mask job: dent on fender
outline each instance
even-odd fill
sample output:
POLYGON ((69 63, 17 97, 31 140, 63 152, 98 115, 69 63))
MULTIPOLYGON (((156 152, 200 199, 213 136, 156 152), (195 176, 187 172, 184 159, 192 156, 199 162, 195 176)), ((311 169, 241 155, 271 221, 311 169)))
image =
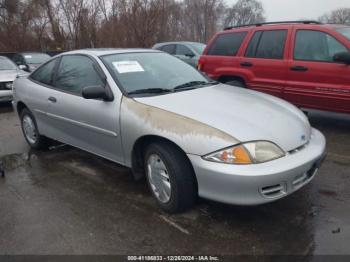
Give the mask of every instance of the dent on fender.
MULTIPOLYGON (((124 97, 122 103, 127 112, 137 119, 134 119, 148 130, 152 131, 156 134, 162 134, 165 138, 170 138, 174 141, 181 139, 182 147, 190 147, 190 144, 196 143, 196 146, 201 147, 205 147, 205 145, 200 144, 198 145, 199 140, 203 142, 210 140, 212 145, 233 145, 239 143, 240 141, 228 134, 220 130, 190 118, 155 107, 147 105, 126 97, 124 97)), ((193 152, 185 152, 188 153, 195 153, 193 152)), ((204 153, 210 153, 209 151, 204 153)), ((216 150, 221 148, 217 148, 216 150)))

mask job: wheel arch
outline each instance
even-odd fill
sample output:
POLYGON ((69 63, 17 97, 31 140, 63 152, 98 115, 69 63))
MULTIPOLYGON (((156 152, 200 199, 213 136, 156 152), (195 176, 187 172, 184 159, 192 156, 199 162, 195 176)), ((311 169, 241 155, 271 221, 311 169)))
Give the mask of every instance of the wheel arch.
POLYGON ((246 86, 247 82, 244 77, 237 75, 223 75, 218 78, 218 81, 222 83, 226 83, 230 81, 239 81, 245 84, 246 86))
POLYGON ((27 108, 29 111, 29 109, 26 105, 26 104, 21 101, 18 101, 16 107, 17 112, 20 117, 22 110, 23 112, 23 109, 27 108))
POLYGON ((160 142, 171 144, 173 146, 183 154, 189 163, 193 172, 194 177, 196 181, 196 185, 198 188, 198 183, 196 177, 196 173, 195 175, 194 169, 190 160, 185 152, 182 148, 172 141, 168 139, 161 136, 153 135, 145 135, 137 139, 133 146, 131 156, 131 162, 133 174, 135 179, 138 180, 142 179, 145 176, 144 171, 144 156, 147 146, 153 143, 160 142))

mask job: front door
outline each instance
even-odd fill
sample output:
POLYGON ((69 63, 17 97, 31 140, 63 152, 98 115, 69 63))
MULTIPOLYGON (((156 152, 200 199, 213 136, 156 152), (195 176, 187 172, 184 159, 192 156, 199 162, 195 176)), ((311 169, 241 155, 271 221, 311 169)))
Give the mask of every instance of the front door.
MULTIPOLYGON (((122 151, 119 121, 119 111, 120 97, 115 98, 114 102, 106 102, 102 100, 88 100, 83 98, 81 94, 84 87, 101 85, 105 86, 105 82, 97 72, 94 65, 95 61, 91 58, 83 55, 67 55, 62 57, 54 82, 54 88, 48 98, 49 104, 47 115, 51 127, 50 132, 50 137, 120 163, 124 162, 122 151)), ((109 88, 108 83, 105 88, 109 88)))
POLYGON ((316 30, 309 30, 301 29, 294 31, 294 46, 292 54, 292 58, 289 64, 288 79, 287 85, 285 91, 285 95, 287 100, 301 107, 311 108, 350 113, 350 66, 343 64, 334 62, 333 58, 336 53, 349 51, 345 45, 329 33, 316 30))

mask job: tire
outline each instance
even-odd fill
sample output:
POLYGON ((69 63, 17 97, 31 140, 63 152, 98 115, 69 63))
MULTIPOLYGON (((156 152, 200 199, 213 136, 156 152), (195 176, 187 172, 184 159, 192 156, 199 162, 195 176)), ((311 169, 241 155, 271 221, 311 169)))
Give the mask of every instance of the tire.
POLYGON ((27 142, 31 148, 36 149, 46 149, 48 146, 48 139, 40 134, 38 130, 35 118, 33 114, 26 108, 25 108, 21 111, 20 115, 21 125, 23 134, 27 142))
POLYGON ((240 80, 233 80, 225 82, 225 84, 238 87, 245 88, 246 88, 246 86, 244 82, 240 80))
POLYGON ((191 208, 196 203, 198 195, 197 192, 197 184, 193 170, 193 169, 189 161, 184 154, 177 148, 169 143, 163 142, 157 142, 148 146, 144 158, 145 171, 149 187, 156 201, 162 210, 168 213, 179 213, 191 208), (163 193, 159 193, 161 187, 168 188, 163 185, 168 183, 170 186, 170 194, 168 191, 168 198, 159 196, 161 195, 166 196, 165 191, 163 193), (166 181, 162 183, 158 181, 158 189, 157 186, 157 178, 161 177, 160 181, 166 181), (159 166, 154 169, 154 163, 159 166), (159 175, 160 169, 163 174, 159 175), (161 167, 163 163, 165 170, 161 167), (154 175, 158 172, 158 176, 154 175), (160 183, 163 186, 159 186, 160 183), (160 162, 155 160, 160 160, 160 162))

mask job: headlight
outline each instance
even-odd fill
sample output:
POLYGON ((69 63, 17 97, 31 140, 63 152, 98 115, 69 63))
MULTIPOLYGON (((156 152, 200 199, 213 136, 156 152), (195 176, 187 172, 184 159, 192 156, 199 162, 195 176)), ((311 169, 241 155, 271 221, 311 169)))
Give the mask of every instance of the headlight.
POLYGON ((7 82, 5 85, 6 88, 8 89, 12 89, 13 87, 13 83, 11 82, 7 82))
POLYGON ((274 144, 270 142, 266 141, 258 141, 256 142, 250 142, 231 147, 208 155, 203 157, 205 160, 223 163, 232 164, 257 164, 266 162, 274 160, 283 157, 285 154, 281 148, 274 144))

